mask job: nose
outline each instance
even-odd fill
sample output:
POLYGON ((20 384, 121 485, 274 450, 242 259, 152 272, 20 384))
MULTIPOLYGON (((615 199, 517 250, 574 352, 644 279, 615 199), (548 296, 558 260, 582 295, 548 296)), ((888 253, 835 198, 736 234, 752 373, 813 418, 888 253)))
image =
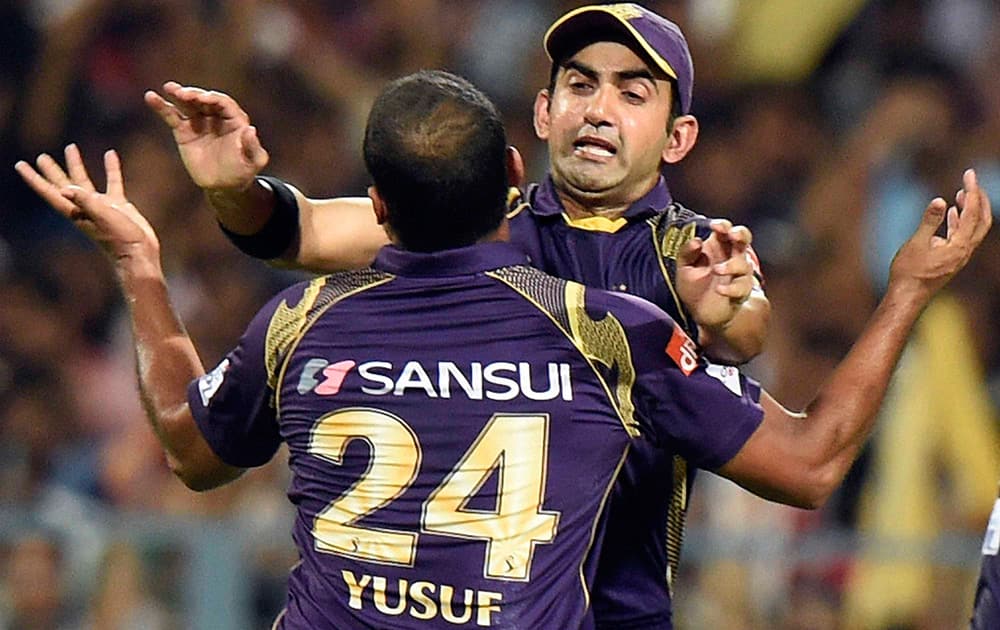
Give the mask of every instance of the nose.
POLYGON ((585 121, 594 128, 612 124, 612 117, 614 110, 614 98, 617 90, 612 86, 608 85, 601 85, 593 94, 587 103, 586 109, 584 113, 585 121))

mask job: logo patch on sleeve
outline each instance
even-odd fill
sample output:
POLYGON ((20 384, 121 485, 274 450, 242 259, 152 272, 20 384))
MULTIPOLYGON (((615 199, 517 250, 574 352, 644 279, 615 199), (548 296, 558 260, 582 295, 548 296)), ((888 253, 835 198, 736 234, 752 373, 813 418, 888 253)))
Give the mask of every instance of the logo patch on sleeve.
POLYGON ((203 405, 207 407, 215 394, 223 383, 225 373, 228 369, 230 362, 227 357, 218 366, 198 379, 198 387, 201 399, 203 405))
POLYGON ((673 332, 665 350, 666 354, 674 361, 685 375, 688 376, 697 368, 698 362, 698 357, 697 348, 695 344, 679 325, 675 323, 673 332))
POLYGON ((706 373, 719 381, 734 394, 738 396, 742 396, 742 389, 739 370, 732 366, 719 365, 710 363, 706 367, 706 373))

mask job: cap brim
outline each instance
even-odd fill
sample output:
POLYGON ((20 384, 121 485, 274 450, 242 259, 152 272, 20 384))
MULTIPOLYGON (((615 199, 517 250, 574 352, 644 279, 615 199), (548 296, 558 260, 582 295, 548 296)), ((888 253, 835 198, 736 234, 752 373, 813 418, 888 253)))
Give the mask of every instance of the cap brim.
POLYGON ((567 13, 560 18, 548 29, 543 40, 546 53, 552 62, 565 57, 561 52, 572 48, 575 42, 586 41, 586 35, 598 30, 610 28, 625 34, 637 43, 650 60, 671 79, 677 80, 677 73, 668 61, 660 55, 639 31, 625 18, 607 7, 598 5, 581 7, 567 13))

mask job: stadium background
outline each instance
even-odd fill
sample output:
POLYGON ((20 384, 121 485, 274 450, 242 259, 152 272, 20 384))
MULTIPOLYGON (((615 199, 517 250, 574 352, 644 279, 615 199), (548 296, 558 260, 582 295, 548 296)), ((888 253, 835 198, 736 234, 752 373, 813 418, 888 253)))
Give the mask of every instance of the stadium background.
MULTIPOLYGON (((218 491, 195 496, 170 476, 137 401, 129 334, 108 264, 18 180, 12 163, 77 142, 95 174, 104 148, 121 151, 130 196, 158 228, 174 298, 208 367, 220 359, 267 296, 298 277, 249 260, 223 240, 198 192, 186 177, 166 128, 142 103, 142 92, 168 79, 229 91, 248 109, 272 158, 269 170, 316 196, 365 193, 359 136, 371 98, 386 80, 422 67, 442 67, 467 75, 501 105, 512 141, 523 150, 534 179, 543 173, 546 157, 530 126, 531 101, 549 74, 540 43, 546 24, 580 3, 533 0, 386 0, 327 2, 288 0, 11 0, 0 4, 0 316, 0 628, 264 628, 280 606, 286 569, 293 561, 285 463, 279 460, 218 491)), ((692 0, 647 3, 684 26, 696 65, 694 110, 703 129, 694 153, 666 174, 676 197, 704 214, 730 217, 753 228, 774 312, 767 350, 749 369, 783 400, 802 405, 857 335, 884 284, 889 258, 933 195, 953 196, 963 168, 973 164, 1000 209, 1000 9, 995 0, 692 0)), ((1000 239, 993 233, 968 268, 927 312, 899 371, 874 439, 842 490, 822 511, 806 512, 768 504, 704 473, 697 482, 677 593, 677 627, 682 629, 960 628, 970 609, 981 538, 999 478, 997 408, 1000 397, 1000 336, 993 332, 1000 306, 1000 239)))

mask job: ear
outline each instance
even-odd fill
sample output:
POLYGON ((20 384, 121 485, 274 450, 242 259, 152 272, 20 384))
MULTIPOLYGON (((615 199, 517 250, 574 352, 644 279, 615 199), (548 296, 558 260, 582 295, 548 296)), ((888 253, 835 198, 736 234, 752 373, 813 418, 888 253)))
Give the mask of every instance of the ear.
POLYGON ((513 146, 506 147, 506 167, 508 186, 522 188, 525 180, 525 169, 523 159, 519 151, 513 146))
POLYGON ((540 140, 547 141, 549 136, 551 97, 547 89, 542 89, 537 93, 534 105, 534 116, 533 121, 536 135, 540 140))
POLYGON ((383 199, 382 199, 375 186, 369 186, 367 190, 368 196, 372 200, 373 209, 378 225, 386 225, 388 214, 387 208, 383 199))
POLYGON ((699 128, 697 119, 691 115, 684 115, 676 118, 670 132, 670 136, 661 156, 664 162, 670 164, 681 161, 695 145, 698 136, 699 128))

